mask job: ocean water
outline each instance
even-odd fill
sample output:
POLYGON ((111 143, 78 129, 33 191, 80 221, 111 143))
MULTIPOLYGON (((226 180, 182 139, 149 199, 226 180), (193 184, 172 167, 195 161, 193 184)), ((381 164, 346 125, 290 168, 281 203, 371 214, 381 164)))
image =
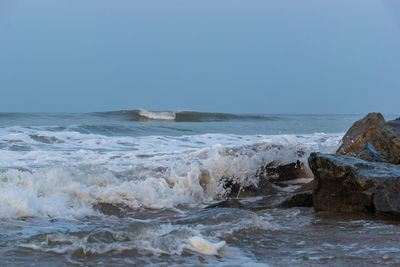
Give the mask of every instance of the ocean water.
MULTIPOLYGON (((90 265, 120 266, 135 265, 175 266, 186 265, 232 266, 343 265, 386 265, 400 264, 400 227, 397 222, 383 221, 372 217, 314 214, 312 208, 279 209, 254 211, 228 208, 205 209, 206 206, 227 198, 230 192, 224 185, 227 178, 244 187, 258 184, 257 171, 267 163, 283 164, 300 160, 307 166, 307 158, 310 152, 317 151, 331 153, 336 150, 344 133, 361 115, 281 115, 235 114, 133 110, 125 111, 82 113, 0 113, 0 262, 4 265, 62 266, 67 265, 85 266, 90 265)), ((257 197, 242 201, 259 201, 257 197)), ((391 120, 397 116, 386 116, 391 120)))

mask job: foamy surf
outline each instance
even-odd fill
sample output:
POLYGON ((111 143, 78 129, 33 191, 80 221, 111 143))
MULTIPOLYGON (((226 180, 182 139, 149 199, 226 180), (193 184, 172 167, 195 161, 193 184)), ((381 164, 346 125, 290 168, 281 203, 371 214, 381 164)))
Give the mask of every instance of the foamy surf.
POLYGON ((223 186, 227 177, 233 182, 243 187, 258 185, 256 173, 260 167, 270 162, 284 164, 301 160, 307 168, 307 155, 312 151, 332 152, 337 148, 340 135, 319 134, 315 135, 297 135, 248 136, 213 134, 187 136, 111 137, 73 132, 57 132, 39 131, 32 139, 33 129, 24 129, 15 133, 6 133, 0 137, 0 142, 7 140, 32 148, 30 151, 15 151, 12 147, 4 149, 0 155, 0 160, 3 164, 0 170, 0 218, 14 218, 32 216, 59 218, 81 218, 99 213, 94 207, 99 203, 107 203, 135 210, 142 208, 160 209, 188 205, 201 207, 203 203, 225 198, 229 194, 229 190, 223 186), (41 140, 59 140, 51 144, 45 143, 41 140))
POLYGON ((227 242, 223 241, 216 243, 212 243, 199 236, 194 236, 189 239, 187 249, 206 255, 210 256, 217 255, 219 254, 219 250, 223 248, 226 244, 226 243, 227 242))

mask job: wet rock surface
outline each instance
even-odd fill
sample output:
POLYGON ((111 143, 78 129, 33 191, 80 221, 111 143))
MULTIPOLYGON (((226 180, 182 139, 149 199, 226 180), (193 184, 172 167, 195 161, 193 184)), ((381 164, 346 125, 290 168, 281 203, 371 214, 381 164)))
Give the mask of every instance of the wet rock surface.
POLYGON ((304 165, 301 161, 297 160, 296 162, 280 165, 274 162, 269 163, 263 168, 259 170, 259 176, 266 178, 272 181, 286 181, 295 179, 300 178, 311 177, 306 171, 304 165))
POLYGON ((361 150, 356 156, 358 158, 362 159, 366 161, 375 162, 386 162, 387 164, 387 160, 378 152, 376 150, 373 146, 373 145, 368 142, 367 142, 361 150))
POLYGON ((261 196, 273 194, 276 194, 278 191, 270 181, 265 178, 260 178, 258 185, 254 186, 243 187, 239 184, 232 182, 232 180, 228 179, 225 180, 224 187, 227 191, 231 192, 228 195, 229 198, 239 198, 261 196))
POLYGON ((348 130, 342 140, 342 144, 339 148, 336 153, 342 155, 355 156, 360 152, 368 141, 376 150, 380 154, 389 162, 395 164, 400 164, 400 138, 396 134, 392 127, 388 125, 380 113, 371 113, 362 119, 354 123, 352 127, 348 130))
POLYGON ((314 211, 353 212, 375 212, 396 215, 400 214, 400 166, 388 163, 370 162, 360 159, 352 157, 319 153, 311 153, 309 160, 309 164, 314 174, 313 191, 314 211))
POLYGON ((255 211, 267 209, 283 208, 304 207, 313 207, 312 181, 304 184, 294 191, 293 192, 277 191, 273 194, 269 194, 265 195, 261 198, 256 200, 247 198, 233 198, 226 200, 207 206, 206 208, 228 208, 243 209, 255 211))

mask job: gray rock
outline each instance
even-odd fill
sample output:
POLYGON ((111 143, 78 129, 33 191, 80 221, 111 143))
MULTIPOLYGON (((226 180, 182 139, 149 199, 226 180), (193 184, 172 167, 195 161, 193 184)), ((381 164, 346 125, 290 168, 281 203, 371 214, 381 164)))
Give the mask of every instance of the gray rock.
POLYGON ((373 146, 373 145, 368 142, 367 142, 361 150, 356 156, 358 158, 362 159, 366 161, 375 162, 386 162, 387 164, 387 161, 382 155, 377 152, 373 146))
POLYGON ((309 160, 310 167, 314 174, 313 191, 314 211, 353 212, 370 212, 385 213, 395 215, 400 215, 400 166, 387 163, 370 162, 360 159, 346 156, 317 153, 311 153, 309 160))

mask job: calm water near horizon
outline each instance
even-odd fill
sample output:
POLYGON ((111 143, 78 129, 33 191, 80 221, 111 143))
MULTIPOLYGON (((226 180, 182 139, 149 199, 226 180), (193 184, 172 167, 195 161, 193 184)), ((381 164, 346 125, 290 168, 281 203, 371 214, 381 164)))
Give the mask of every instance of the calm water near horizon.
MULTIPOLYGON (((373 217, 340 215, 314 214, 312 208, 275 209, 255 211, 223 208, 203 209, 208 205, 226 198, 228 194, 222 183, 227 176, 244 187, 257 183, 256 171, 269 162, 283 164, 299 160, 306 164, 309 153, 315 151, 331 153, 336 150, 343 135, 350 126, 364 115, 278 115, 210 113, 133 110, 124 111, 81 113, 0 113, 0 262, 5 266, 125 266, 130 265, 183 266, 345 266, 400 265, 400 226, 397 222, 380 220, 373 217), (215 255, 206 255, 191 245, 193 236, 212 243, 225 242, 225 246, 215 255)), ((400 116, 391 115, 384 118, 390 120, 400 116)), ((246 199, 254 202, 260 198, 246 199)))

